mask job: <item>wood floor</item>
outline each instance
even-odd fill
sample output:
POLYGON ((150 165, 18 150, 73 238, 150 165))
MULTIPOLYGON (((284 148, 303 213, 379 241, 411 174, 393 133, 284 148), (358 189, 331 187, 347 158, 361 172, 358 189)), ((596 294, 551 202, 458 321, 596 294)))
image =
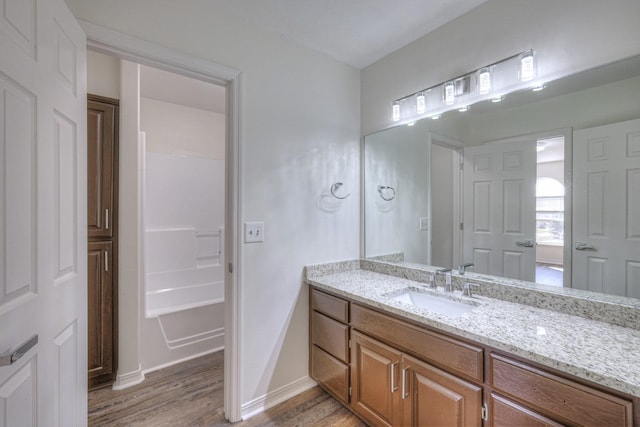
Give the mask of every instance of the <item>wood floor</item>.
MULTIPOLYGON (((230 426, 223 416, 223 352, 218 352, 148 374, 144 382, 124 390, 116 391, 106 388, 89 392, 89 426, 151 426, 155 427, 168 426, 176 427, 189 426, 230 426)), ((318 387, 315 387, 248 420, 232 425, 241 427, 250 426, 336 426, 345 427, 366 426, 363 422, 353 415, 339 403, 318 387)))

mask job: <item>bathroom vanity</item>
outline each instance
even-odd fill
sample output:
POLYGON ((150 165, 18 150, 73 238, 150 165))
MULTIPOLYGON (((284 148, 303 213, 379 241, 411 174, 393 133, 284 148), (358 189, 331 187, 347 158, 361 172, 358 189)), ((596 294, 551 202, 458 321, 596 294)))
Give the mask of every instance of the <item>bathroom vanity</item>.
POLYGON ((306 281, 310 286, 310 375, 323 388, 369 424, 379 426, 422 425, 473 426, 557 426, 561 425, 624 426, 640 425, 640 332, 633 322, 640 322, 640 307, 625 307, 615 301, 595 301, 589 293, 568 291, 559 306, 547 305, 545 290, 491 283, 469 276, 454 275, 454 292, 428 287, 433 271, 363 260, 306 267, 306 281), (461 311, 429 306, 431 297, 467 307, 461 311), (461 287, 468 282, 477 283, 476 296, 462 297, 461 287), (617 309, 628 324, 618 325, 601 320, 615 320, 617 309), (425 305, 407 297, 428 295, 425 305))

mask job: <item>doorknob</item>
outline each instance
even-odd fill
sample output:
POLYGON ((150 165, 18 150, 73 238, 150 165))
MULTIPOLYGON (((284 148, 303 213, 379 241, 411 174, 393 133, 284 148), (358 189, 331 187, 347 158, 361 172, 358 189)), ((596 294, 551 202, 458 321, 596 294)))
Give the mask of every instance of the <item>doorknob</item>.
POLYGON ((36 334, 31 337, 14 351, 0 354, 0 366, 8 366, 14 363, 18 360, 29 350, 38 343, 38 335, 36 334))
POLYGON ((595 250, 595 247, 583 242, 577 242, 575 248, 577 250, 582 250, 580 251, 589 250, 595 250))
POLYGON ((527 239, 529 240, 515 242, 517 243, 515 244, 520 247, 534 247, 536 243, 534 240, 527 239))

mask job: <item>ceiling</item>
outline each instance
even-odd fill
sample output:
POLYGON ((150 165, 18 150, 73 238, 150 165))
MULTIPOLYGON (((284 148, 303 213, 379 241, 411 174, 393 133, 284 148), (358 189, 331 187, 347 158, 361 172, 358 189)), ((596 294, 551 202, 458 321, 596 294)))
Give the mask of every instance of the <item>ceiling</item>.
POLYGON ((486 0, 228 0, 214 0, 218 6, 242 16, 255 24, 359 69, 363 68, 458 17, 485 2, 486 0))

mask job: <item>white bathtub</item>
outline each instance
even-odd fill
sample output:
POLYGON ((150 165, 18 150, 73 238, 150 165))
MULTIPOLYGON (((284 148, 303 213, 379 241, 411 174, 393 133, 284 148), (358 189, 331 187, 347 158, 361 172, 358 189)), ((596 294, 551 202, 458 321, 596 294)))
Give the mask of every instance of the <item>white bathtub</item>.
POLYGON ((145 317, 150 318, 169 313, 186 310, 197 307, 224 302, 224 271, 221 265, 207 267, 146 274, 145 317))

